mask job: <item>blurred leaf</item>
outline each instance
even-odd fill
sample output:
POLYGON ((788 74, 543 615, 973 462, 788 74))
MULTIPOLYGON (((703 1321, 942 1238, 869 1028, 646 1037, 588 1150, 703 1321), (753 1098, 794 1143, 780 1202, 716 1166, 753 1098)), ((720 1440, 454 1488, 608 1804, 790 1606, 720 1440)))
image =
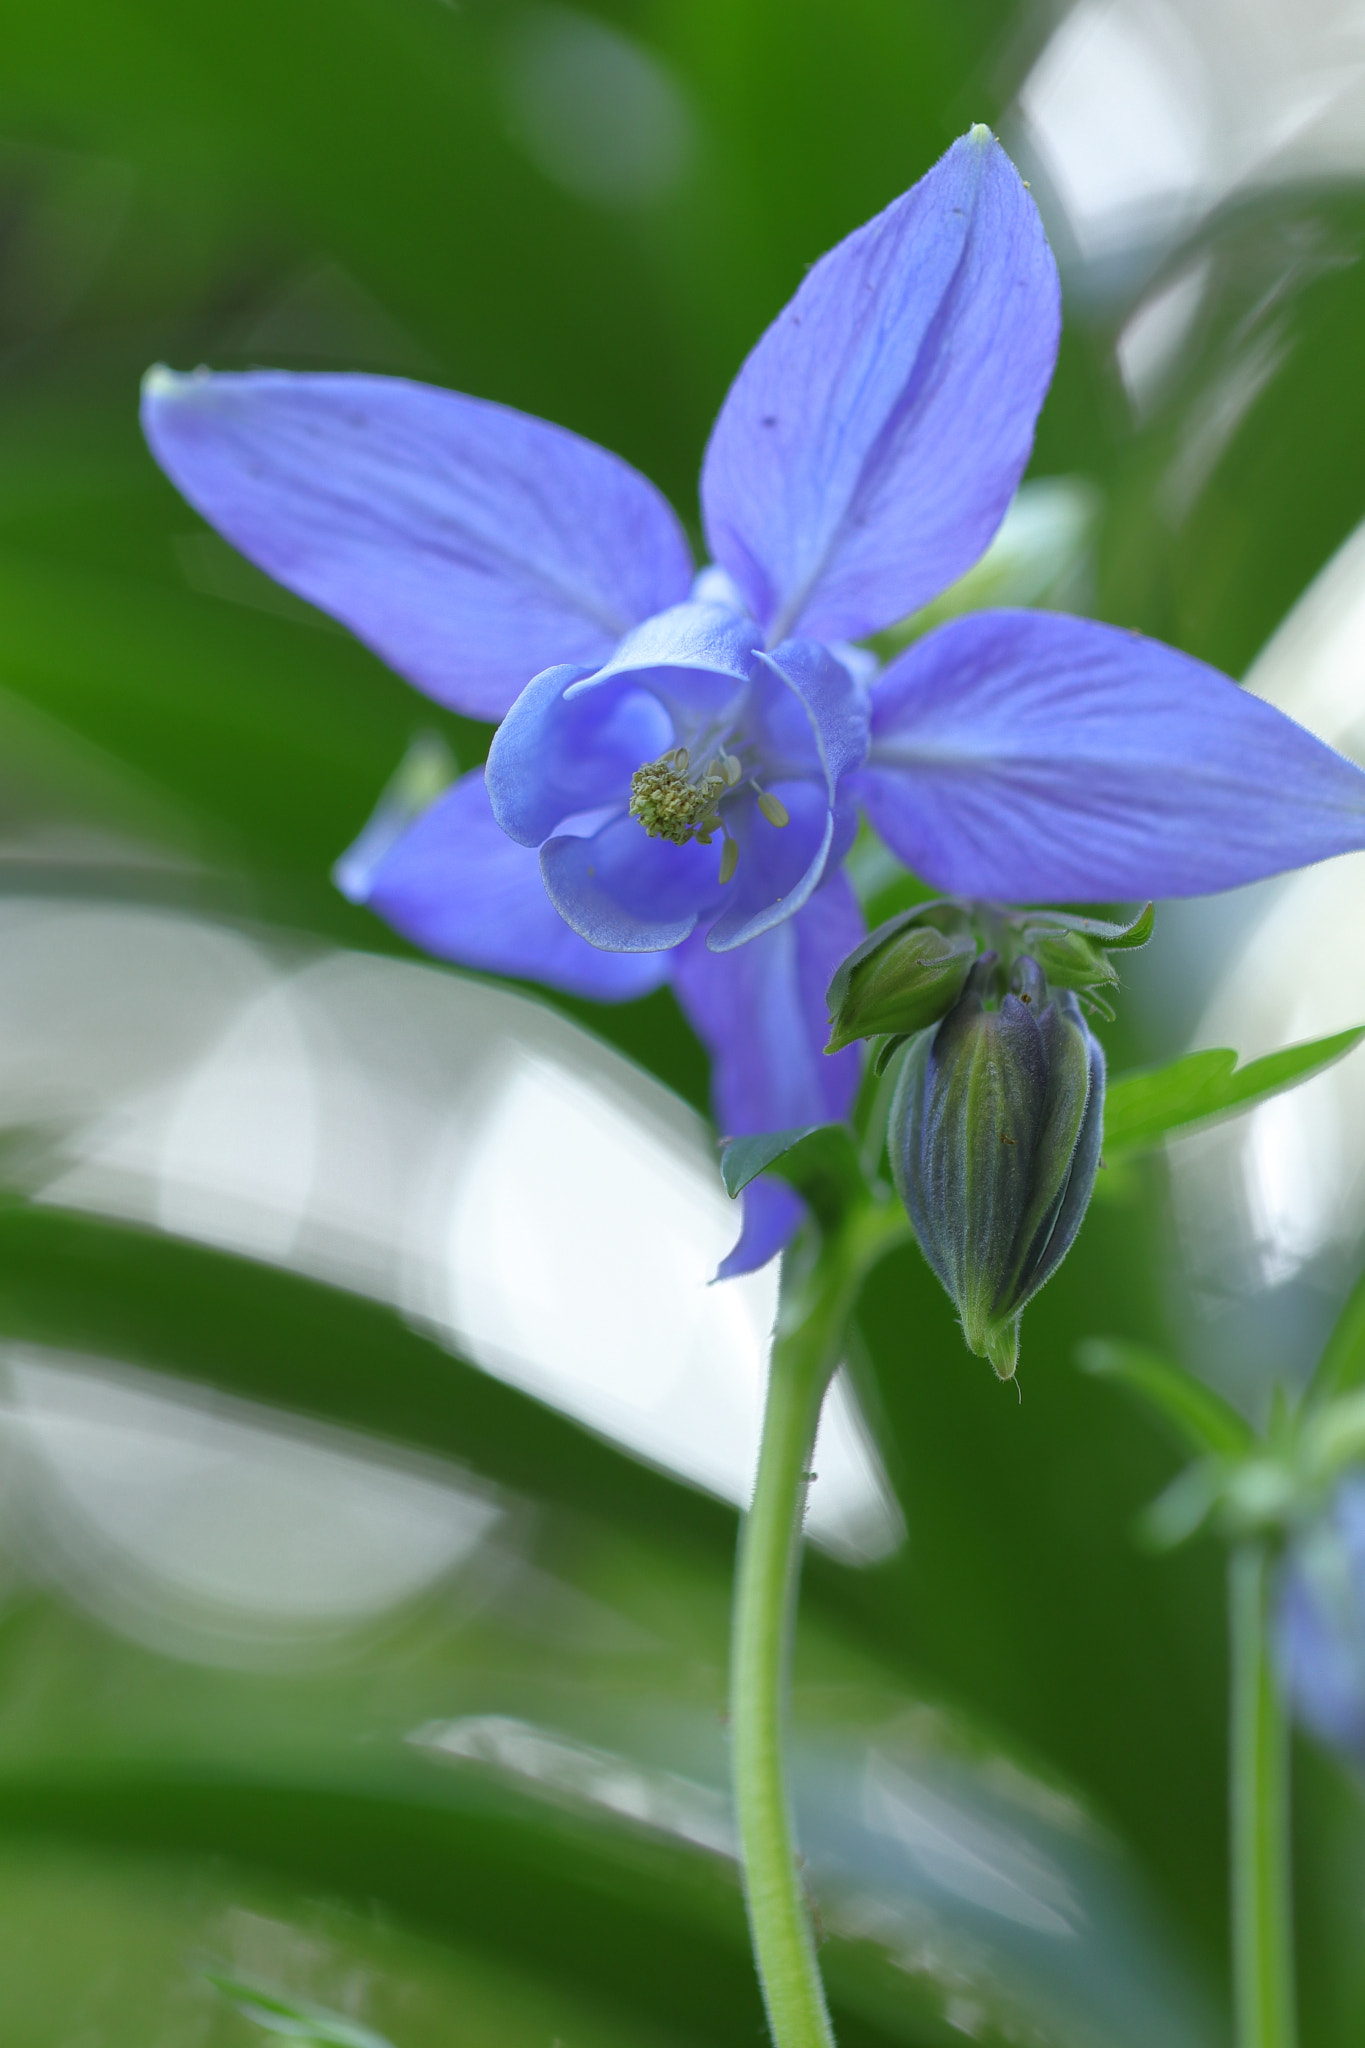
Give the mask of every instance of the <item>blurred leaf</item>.
POLYGON ((1308 1389, 1307 1400, 1316 1407, 1365 1383, 1365 1273, 1362 1273, 1349 1295, 1329 1336, 1308 1389))
POLYGON ((1198 1532, 1218 1504, 1221 1490, 1219 1468, 1213 1460, 1202 1460, 1181 1471, 1160 1495, 1140 1515, 1137 1526, 1138 1539, 1148 1548, 1160 1552, 1178 1548, 1198 1532))
POLYGON ((1137 1393, 1171 1425, 1185 1446, 1192 1451, 1233 1458, 1243 1455, 1256 1441, 1248 1423, 1221 1397, 1175 1362, 1146 1347, 1120 1340, 1098 1338, 1086 1340, 1077 1349, 1077 1361, 1087 1373, 1117 1381, 1137 1393))
POLYGON ((1359 1386, 1311 1410, 1306 1417, 1301 1439, 1302 1465, 1313 1480, 1331 1485, 1344 1469, 1365 1459, 1365 1387, 1359 1386))
POLYGON ((393 2044, 385 2037, 329 2011, 285 2000, 246 1982, 206 1971, 204 1977, 245 2015, 267 2031, 307 2044, 307 2048, 393 2048, 393 2044))
POLYGON ((1365 1026, 1289 1047, 1237 1067, 1237 1053, 1225 1048, 1191 1053, 1163 1067, 1118 1077, 1110 1082, 1106 1096, 1104 1146, 1106 1155, 1151 1148, 1169 1132, 1230 1114, 1285 1091, 1344 1057, 1365 1038, 1365 1026))

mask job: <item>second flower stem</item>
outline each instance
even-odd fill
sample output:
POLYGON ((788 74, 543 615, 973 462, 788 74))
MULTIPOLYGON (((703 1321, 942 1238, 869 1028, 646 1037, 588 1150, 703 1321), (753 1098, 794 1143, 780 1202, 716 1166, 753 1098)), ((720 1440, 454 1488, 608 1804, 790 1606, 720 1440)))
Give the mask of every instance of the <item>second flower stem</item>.
POLYGON ((1293 2048, 1296 2040, 1292 1924, 1289 1801, 1289 1733, 1269 1643, 1269 1555, 1264 1541, 1246 1539, 1233 1550, 1229 1570, 1230 1650, 1231 1654, 1230 1781, 1234 2008, 1237 2048, 1293 2048))
POLYGON ((789 1669, 809 1468, 823 1399, 842 1354, 848 1324, 864 1274, 882 1251, 908 1234, 901 1214, 870 1204, 856 1209, 835 1233, 825 1237, 809 1274, 790 1290, 785 1279, 771 1362, 754 1498, 741 1535, 732 1636, 731 1715, 733 1775, 750 1929, 775 2048, 833 2048, 833 2038, 799 1866, 783 1756, 789 1669))

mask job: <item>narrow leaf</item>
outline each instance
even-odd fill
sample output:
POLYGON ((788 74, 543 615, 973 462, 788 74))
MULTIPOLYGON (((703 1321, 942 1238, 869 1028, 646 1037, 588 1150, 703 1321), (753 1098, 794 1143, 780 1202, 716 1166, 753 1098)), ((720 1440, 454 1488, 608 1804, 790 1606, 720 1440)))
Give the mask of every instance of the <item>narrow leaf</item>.
POLYGON ((882 1077, 893 1059, 908 1041, 911 1034, 901 1033, 890 1035, 883 1040, 874 1055, 872 1063, 872 1074, 878 1078, 882 1077))
POLYGON ((1221 1048, 1192 1053, 1163 1067, 1120 1076, 1109 1084, 1105 1116, 1105 1155, 1150 1148, 1170 1131, 1224 1116, 1270 1098, 1302 1082, 1352 1051, 1365 1035, 1365 1026, 1289 1047, 1237 1067, 1235 1052, 1221 1048))
MULTIPOLYGON (((1118 923, 1050 909, 1027 910, 1027 922, 1031 925, 1046 925, 1094 939, 1108 950, 1139 949, 1149 941, 1154 927, 1155 905, 1149 901, 1129 923, 1118 923)), ((1017 913, 1019 920, 1023 920, 1023 913, 1017 913)))
POLYGON ((1172 1360, 1147 1347, 1119 1340, 1097 1338, 1084 1341, 1077 1349, 1077 1362, 1087 1373, 1116 1380, 1138 1394, 1170 1424, 1185 1446, 1194 1452, 1229 1458, 1241 1457, 1255 1442, 1254 1434, 1242 1416, 1219 1395, 1172 1360))
POLYGON ((1095 934, 1109 950, 1124 950, 1141 948, 1148 942, 1154 929, 1155 907, 1154 902, 1148 902, 1134 920, 1126 927, 1114 928, 1111 936, 1101 932, 1095 934))
POLYGON ((220 1991, 241 2013, 267 2031, 294 2041, 304 2048, 393 2048, 387 2038, 329 2010, 288 2000, 249 1983, 212 1972, 204 1972, 207 1981, 220 1991))
POLYGON ((1348 1297, 1328 1339, 1308 1389, 1307 1400, 1314 1408, 1365 1383, 1365 1273, 1361 1274, 1348 1297))

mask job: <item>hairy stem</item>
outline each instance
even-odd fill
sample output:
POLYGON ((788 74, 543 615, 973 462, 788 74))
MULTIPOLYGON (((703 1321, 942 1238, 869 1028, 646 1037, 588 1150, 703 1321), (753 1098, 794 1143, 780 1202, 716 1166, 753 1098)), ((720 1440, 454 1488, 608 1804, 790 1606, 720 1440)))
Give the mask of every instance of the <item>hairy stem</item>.
POLYGON ((832 2048, 833 2039, 799 1867, 783 1754, 790 1658, 809 1467, 823 1398, 840 1358, 862 1278, 881 1251, 908 1234, 901 1214, 867 1204, 824 1240, 813 1267, 800 1283, 784 1290, 773 1349, 754 1498, 741 1534, 732 1634, 731 1709, 734 1784, 750 1930, 775 2048, 832 2048))
POLYGON ((1289 1821, 1289 1733, 1269 1645, 1269 1556, 1265 1542, 1248 1539, 1233 1549, 1229 1581, 1231 1674, 1230 1754, 1233 1974, 1237 2048, 1295 2048, 1295 2020, 1289 1821))

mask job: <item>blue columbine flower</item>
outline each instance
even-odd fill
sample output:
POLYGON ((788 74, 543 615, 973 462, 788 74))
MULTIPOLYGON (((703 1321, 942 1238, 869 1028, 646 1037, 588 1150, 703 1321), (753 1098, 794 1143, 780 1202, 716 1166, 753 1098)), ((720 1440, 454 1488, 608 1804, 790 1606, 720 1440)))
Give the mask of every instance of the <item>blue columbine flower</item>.
MULTIPOLYGON (((712 1056, 718 1118, 732 1134, 842 1117, 858 1082, 856 1050, 823 1058, 826 983, 864 930, 841 866, 860 804, 893 851, 940 890, 1009 902, 1198 895, 1365 845, 1365 775, 1207 666, 1135 634, 1071 617, 1000 610, 943 625, 874 676, 855 643, 917 610, 969 569, 993 536, 1025 468, 1059 343, 1058 277, 1034 204, 990 131, 977 126, 908 192, 820 260, 742 367, 714 427, 702 472, 703 523, 713 565, 696 578, 685 537, 665 499, 625 462, 557 427, 475 398, 394 379, 344 375, 150 373, 142 413, 152 451, 191 503, 267 573, 341 620, 418 687, 465 715, 502 721, 484 770, 459 780, 353 884, 399 931, 440 956, 612 1001, 670 980, 712 1056)), ((759 1182, 732 1271, 766 1257, 792 1226, 795 1197, 759 1182)))

